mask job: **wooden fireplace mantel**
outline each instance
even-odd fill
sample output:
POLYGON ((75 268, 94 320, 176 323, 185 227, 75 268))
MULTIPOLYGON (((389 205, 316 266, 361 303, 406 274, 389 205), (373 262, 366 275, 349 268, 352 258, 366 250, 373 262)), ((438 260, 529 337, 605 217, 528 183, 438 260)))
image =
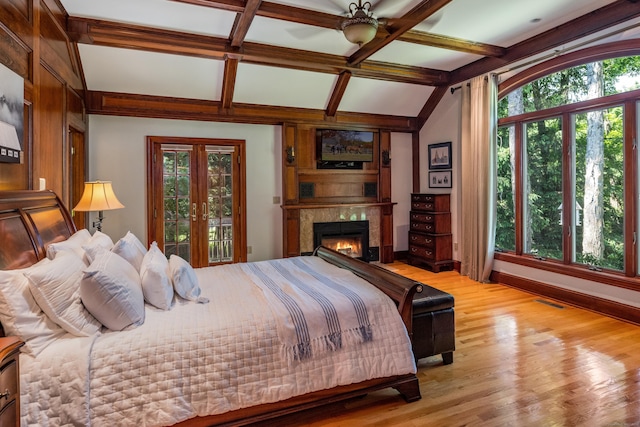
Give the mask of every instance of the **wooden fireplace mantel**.
POLYGON ((371 207, 392 207, 398 203, 395 202, 383 202, 379 203, 346 203, 324 204, 303 204, 281 205, 282 210, 293 209, 299 210, 302 209, 318 209, 331 208, 354 207, 362 207, 366 208, 371 207))
MULTIPOLYGON (((369 208, 380 208, 379 241, 380 261, 384 263, 393 262, 393 206, 397 203, 391 202, 391 190, 390 131, 378 129, 365 129, 374 131, 373 161, 364 163, 361 169, 332 169, 318 168, 316 126, 286 123, 283 126, 282 155, 283 201, 281 207, 283 211, 283 257, 300 256, 300 230, 301 212, 312 209, 369 208)), ((331 124, 327 123, 326 127, 331 129, 331 124)))

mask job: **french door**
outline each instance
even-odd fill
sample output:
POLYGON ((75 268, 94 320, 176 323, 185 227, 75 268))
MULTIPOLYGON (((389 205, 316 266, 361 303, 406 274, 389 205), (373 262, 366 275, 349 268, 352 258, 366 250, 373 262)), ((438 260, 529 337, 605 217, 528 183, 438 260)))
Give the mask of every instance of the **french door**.
POLYGON ((158 137, 148 137, 148 157, 150 189, 149 196, 149 242, 156 241, 168 258, 172 253, 180 256, 196 267, 246 261, 246 217, 244 149, 244 141, 230 140, 158 137))

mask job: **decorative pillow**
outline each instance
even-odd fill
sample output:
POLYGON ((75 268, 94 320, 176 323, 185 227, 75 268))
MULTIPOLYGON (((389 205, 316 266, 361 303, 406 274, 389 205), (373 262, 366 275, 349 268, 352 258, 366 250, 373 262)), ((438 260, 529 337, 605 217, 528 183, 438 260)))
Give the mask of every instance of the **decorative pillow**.
POLYGON ((61 242, 54 243, 47 246, 46 251, 47 258, 54 259, 57 254, 67 250, 71 250, 77 253, 82 257, 84 253, 82 246, 88 243, 92 236, 89 231, 85 229, 79 230, 66 240, 61 242))
MULTIPOLYGON (((0 271, 0 320, 7 335, 18 336, 25 344, 20 351, 36 356, 47 346, 65 334, 64 330, 47 318, 35 301, 29 289, 29 283, 27 277, 23 274, 30 269, 0 271)), ((52 261, 44 259, 30 268, 35 268, 52 261)))
POLYGON ((144 323, 144 300, 139 275, 132 265, 115 253, 103 250, 98 252, 94 260, 89 267, 85 269, 80 285, 80 295, 82 302, 87 309, 98 321, 111 330, 121 330, 133 324, 138 325, 144 323))
POLYGON ((125 236, 116 242, 111 251, 119 255, 132 264, 136 271, 140 271, 140 267, 147 250, 137 237, 132 232, 128 231, 125 236))
POLYGON ((169 263, 165 256, 158 247, 156 242, 153 242, 145 255, 140 268, 140 274, 144 298, 147 302, 156 307, 165 310, 170 309, 173 299, 174 292, 172 282, 169 273, 169 263))
POLYGON ((169 265, 174 288, 175 292, 181 297, 185 299, 202 303, 208 302, 208 299, 203 297, 199 297, 201 292, 195 272, 192 266, 184 259, 176 255, 171 255, 169 261, 169 265))
POLYGON ((98 332, 102 326, 84 307, 79 296, 80 281, 83 274, 82 270, 87 267, 82 258, 74 252, 58 253, 52 262, 29 269, 25 274, 29 281, 29 288, 35 300, 44 313, 54 322, 68 332, 77 336, 90 336, 98 332))
POLYGON ((97 251, 103 248, 109 251, 114 245, 112 239, 107 235, 99 231, 96 231, 88 242, 84 245, 82 247, 85 252, 85 260, 88 264, 92 263, 97 251))

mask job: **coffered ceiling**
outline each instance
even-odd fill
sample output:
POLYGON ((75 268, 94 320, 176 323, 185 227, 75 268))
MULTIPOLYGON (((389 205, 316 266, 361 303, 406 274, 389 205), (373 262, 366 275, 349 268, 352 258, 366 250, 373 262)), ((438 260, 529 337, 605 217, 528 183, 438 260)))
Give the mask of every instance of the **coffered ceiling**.
POLYGON ((247 106, 283 108, 279 114, 314 115, 329 120, 352 114, 375 119, 380 115, 397 117, 409 127, 419 128, 449 87, 486 72, 514 69, 551 55, 596 43, 640 37, 640 3, 630 0, 371 0, 373 14, 382 21, 375 39, 361 47, 347 41, 338 28, 348 9, 348 0, 98 0, 61 0, 69 15, 67 29, 78 47, 88 91, 138 95, 153 97, 186 98, 215 104, 220 114, 232 114, 247 106))

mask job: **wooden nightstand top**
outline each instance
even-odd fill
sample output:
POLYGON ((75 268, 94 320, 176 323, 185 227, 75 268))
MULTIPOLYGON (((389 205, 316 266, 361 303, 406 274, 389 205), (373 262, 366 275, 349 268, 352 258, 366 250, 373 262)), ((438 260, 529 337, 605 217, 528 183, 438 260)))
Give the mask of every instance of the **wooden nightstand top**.
POLYGON ((25 343, 16 337, 11 336, 9 337, 0 337, 0 361, 3 360, 14 353, 19 350, 19 348, 25 343))

